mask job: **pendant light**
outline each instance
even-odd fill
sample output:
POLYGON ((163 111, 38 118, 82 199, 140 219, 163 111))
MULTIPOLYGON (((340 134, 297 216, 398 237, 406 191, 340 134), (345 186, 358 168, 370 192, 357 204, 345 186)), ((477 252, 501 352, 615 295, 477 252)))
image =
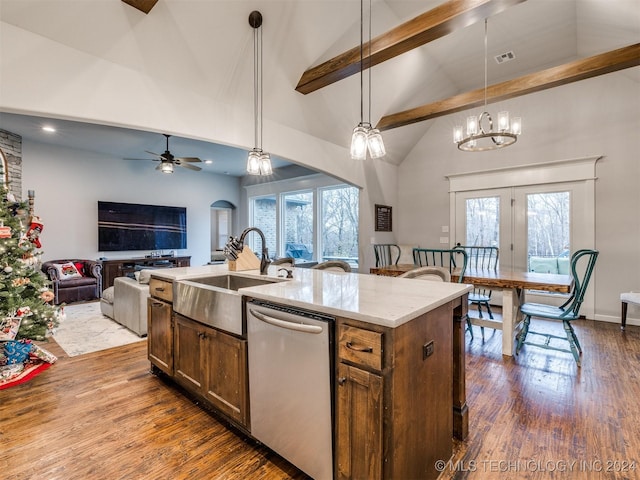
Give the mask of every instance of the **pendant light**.
POLYGON ((258 11, 252 11, 249 16, 249 24, 254 30, 254 55, 253 59, 254 77, 254 148, 248 153, 247 168, 247 173, 251 175, 271 175, 273 172, 270 157, 270 155, 262 150, 262 131, 263 127, 262 116, 263 106, 262 71, 262 32, 261 28, 263 19, 262 14, 258 11))
POLYGON ((510 121, 508 111, 504 111, 498 112, 497 121, 497 127, 495 131, 491 115, 486 111, 487 99, 487 19, 485 19, 484 48, 485 52, 484 63, 484 111, 478 116, 470 116, 467 118, 466 137, 464 136, 463 127, 460 125, 456 125, 453 130, 453 142, 457 145, 459 150, 466 151, 476 152, 499 149, 514 144, 521 133, 521 129, 522 125, 521 118, 515 117, 510 121), (482 122, 486 120, 490 126, 487 131, 482 122))
POLYGON ((360 122, 353 130, 350 150, 351 158, 358 160, 366 160, 367 149, 371 158, 382 158, 386 153, 381 133, 378 129, 372 128, 371 121, 371 21, 372 15, 371 0, 369 0, 369 27, 368 34, 369 38, 368 47, 368 57, 369 61, 368 76, 368 121, 364 123, 363 78, 363 63, 364 19, 363 6, 364 0, 361 0, 360 31, 360 122))

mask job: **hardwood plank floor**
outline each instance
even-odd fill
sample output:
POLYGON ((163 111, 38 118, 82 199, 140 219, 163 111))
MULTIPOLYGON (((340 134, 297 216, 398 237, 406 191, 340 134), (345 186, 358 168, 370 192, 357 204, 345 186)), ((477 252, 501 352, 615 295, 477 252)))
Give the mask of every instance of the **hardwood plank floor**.
MULTIPOLYGON (((517 357, 501 356, 502 333, 485 328, 485 342, 481 339, 480 328, 474 327, 474 341, 467 336, 467 398, 470 414, 470 434, 466 442, 457 442, 455 458, 445 466, 443 478, 483 480, 500 478, 525 479, 640 479, 640 339, 640 327, 627 328, 627 332, 621 332, 619 324, 581 320, 572 322, 583 349, 582 367, 578 368, 571 354, 547 350, 525 345, 517 357)), ((531 330, 565 335, 561 323, 533 318, 531 330)))
MULTIPOLYGON (((21 480, 130 479, 303 479, 308 477, 277 455, 238 434, 150 372, 145 341, 130 345, 70 358, 54 343, 45 346, 60 358, 57 364, 25 384, 0 391, 0 441, 3 453, 0 462, 1 478, 21 480)), ((582 368, 577 368, 571 355, 525 346, 518 358, 501 356, 501 333, 486 329, 484 343, 477 327, 473 342, 467 334, 467 395, 470 414, 470 437, 464 442, 457 442, 455 458, 446 460, 442 479, 552 479, 563 478, 596 479, 640 479, 640 327, 629 326, 623 334, 618 325, 584 320, 574 324, 583 348, 582 368)), ((534 319, 536 330, 562 331, 558 324, 534 319)))
POLYGON ((275 454, 238 434, 150 372, 150 365, 146 357, 146 341, 75 357, 67 357, 57 344, 50 343, 43 346, 59 357, 59 361, 46 371, 24 384, 0 391, 0 442, 2 449, 0 460, 0 478, 23 480, 174 479, 307 479, 304 474, 275 454))

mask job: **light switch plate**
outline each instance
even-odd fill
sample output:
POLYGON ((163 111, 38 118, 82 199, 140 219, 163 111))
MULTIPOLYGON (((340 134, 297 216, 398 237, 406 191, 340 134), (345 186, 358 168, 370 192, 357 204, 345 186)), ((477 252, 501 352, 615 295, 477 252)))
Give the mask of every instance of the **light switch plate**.
POLYGON ((449 226, 447 225, 445 225, 441 227, 442 233, 448 233, 449 231, 449 226))

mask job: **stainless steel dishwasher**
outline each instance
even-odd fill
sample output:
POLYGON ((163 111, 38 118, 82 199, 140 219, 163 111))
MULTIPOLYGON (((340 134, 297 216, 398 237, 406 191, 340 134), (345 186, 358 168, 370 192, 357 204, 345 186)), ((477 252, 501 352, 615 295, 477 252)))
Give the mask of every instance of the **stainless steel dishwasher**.
POLYGON ((247 324, 251 433, 255 438, 276 452, 316 480, 333 479, 333 400, 332 361, 334 318, 324 315, 261 301, 247 302, 247 324))

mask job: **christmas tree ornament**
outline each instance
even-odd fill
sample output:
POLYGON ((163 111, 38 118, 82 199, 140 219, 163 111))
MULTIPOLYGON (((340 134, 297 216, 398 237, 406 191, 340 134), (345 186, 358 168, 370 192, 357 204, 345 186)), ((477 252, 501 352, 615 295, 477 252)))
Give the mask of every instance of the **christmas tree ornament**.
POLYGON ((6 226, 2 225, 0 225, 0 239, 4 239, 11 238, 12 235, 11 228, 12 227, 6 226))
POLYGON ((6 272, 7 274, 12 272, 13 270, 14 269, 10 266, 8 265, 6 266, 5 266, 3 270, 4 270, 5 274, 6 272))
POLYGON ((29 241, 34 244, 37 249, 41 248, 41 243, 39 239, 40 234, 42 231, 44 226, 41 220, 36 216, 32 216, 29 228, 27 231, 26 236, 29 241))
POLYGON ((42 300, 47 303, 53 300, 55 295, 54 294, 52 291, 48 290, 44 292, 41 295, 42 300))

